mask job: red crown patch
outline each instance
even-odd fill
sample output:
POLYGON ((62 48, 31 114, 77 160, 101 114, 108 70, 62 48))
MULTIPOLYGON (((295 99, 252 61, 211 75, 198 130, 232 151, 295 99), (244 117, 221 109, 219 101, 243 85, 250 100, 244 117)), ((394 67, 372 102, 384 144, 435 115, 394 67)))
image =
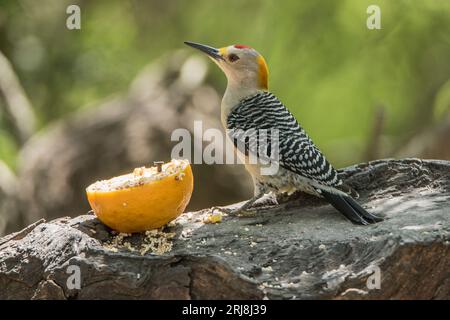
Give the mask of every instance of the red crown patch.
POLYGON ((237 44, 233 46, 236 48, 239 49, 251 49, 251 47, 246 45, 237 44))

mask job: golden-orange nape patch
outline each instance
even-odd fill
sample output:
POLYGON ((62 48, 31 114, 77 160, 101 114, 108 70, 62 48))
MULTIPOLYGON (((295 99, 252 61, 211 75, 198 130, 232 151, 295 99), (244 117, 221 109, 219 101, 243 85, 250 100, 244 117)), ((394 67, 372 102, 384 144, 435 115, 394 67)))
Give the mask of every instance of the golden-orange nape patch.
POLYGON ((260 84, 262 88, 268 90, 268 74, 269 76, 268 68, 267 64, 263 56, 259 55, 258 58, 259 74, 260 80, 260 84))

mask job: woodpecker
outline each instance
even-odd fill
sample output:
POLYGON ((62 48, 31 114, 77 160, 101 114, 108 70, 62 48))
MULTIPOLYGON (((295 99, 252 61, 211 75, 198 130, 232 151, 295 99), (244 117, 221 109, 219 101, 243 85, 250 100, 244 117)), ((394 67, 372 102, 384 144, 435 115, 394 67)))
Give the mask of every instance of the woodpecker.
MULTIPOLYGON (((381 221, 381 217, 366 211, 353 197, 357 197, 357 193, 343 182, 338 173, 326 159, 294 117, 275 95, 268 91, 268 67, 264 58, 253 48, 243 45, 233 45, 220 48, 216 48, 206 45, 186 41, 185 44, 197 49, 208 55, 220 68, 225 73, 227 80, 227 87, 221 103, 221 122, 237 149, 241 137, 232 132, 267 129, 276 129, 278 133, 278 158, 279 168, 276 173, 268 175, 261 174, 261 164, 250 164, 246 160, 249 152, 256 152, 258 156, 262 156, 248 140, 243 142, 244 150, 238 148, 237 152, 244 160, 245 167, 250 174, 254 184, 254 197, 246 202, 239 210, 244 211, 248 209, 260 198, 268 193, 281 194, 285 192, 290 194, 296 191, 302 191, 325 199, 348 219, 355 224, 365 225, 381 221)), ((272 149, 270 144, 267 149, 272 149)))

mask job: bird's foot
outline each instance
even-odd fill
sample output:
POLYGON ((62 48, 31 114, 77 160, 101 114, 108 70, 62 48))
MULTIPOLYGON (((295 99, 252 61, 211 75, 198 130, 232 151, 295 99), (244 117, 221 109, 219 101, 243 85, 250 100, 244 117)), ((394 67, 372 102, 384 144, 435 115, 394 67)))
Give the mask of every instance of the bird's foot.
POLYGON ((236 217, 243 217, 248 218, 256 216, 258 212, 257 208, 252 208, 248 207, 244 208, 244 206, 240 206, 242 207, 234 208, 213 207, 211 208, 211 212, 213 215, 215 211, 226 214, 226 215, 236 217))
POLYGON ((262 208, 271 206, 276 205, 277 205, 281 202, 278 201, 277 194, 270 192, 272 193, 265 194, 259 197, 255 198, 253 202, 247 207, 247 209, 254 208, 262 208))
POLYGON ((231 216, 246 217, 253 217, 257 214, 260 209, 276 204, 278 204, 276 199, 273 194, 266 194, 262 195, 258 195, 252 198, 246 202, 241 206, 236 208, 230 208, 218 207, 216 206, 211 208, 211 214, 216 210, 231 216))
POLYGON ((213 213, 216 211, 223 213, 230 216, 243 217, 255 217, 258 211, 256 208, 244 208, 240 207, 236 208, 213 207, 211 209, 211 213, 213 213))
POLYGON ((216 206, 213 207, 211 207, 210 210, 211 214, 214 214, 216 210, 217 211, 220 213, 223 213, 229 215, 233 215, 233 213, 235 209, 229 208, 227 208, 216 206))

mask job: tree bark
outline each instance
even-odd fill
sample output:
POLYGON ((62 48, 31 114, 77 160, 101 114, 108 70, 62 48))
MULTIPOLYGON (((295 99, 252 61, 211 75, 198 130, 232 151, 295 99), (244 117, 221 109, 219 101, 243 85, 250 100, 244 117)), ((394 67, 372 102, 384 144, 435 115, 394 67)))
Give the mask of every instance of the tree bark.
POLYGON ((433 299, 450 299, 450 163, 445 161, 405 159, 401 160, 379 160, 346 168, 341 173, 347 182, 361 193, 359 201, 370 211, 386 215, 385 221, 370 226, 354 226, 320 198, 302 195, 283 204, 260 208, 254 217, 225 216, 220 224, 204 224, 209 209, 184 214, 162 231, 175 233, 172 250, 160 255, 129 250, 142 246, 145 235, 135 234, 125 238, 128 244, 114 249, 105 245, 117 236, 92 215, 84 215, 74 218, 62 218, 48 222, 41 221, 20 232, 0 239, 0 299, 7 299, 243 299, 433 299), (79 289, 69 285, 70 266, 79 267, 81 279, 79 289))

